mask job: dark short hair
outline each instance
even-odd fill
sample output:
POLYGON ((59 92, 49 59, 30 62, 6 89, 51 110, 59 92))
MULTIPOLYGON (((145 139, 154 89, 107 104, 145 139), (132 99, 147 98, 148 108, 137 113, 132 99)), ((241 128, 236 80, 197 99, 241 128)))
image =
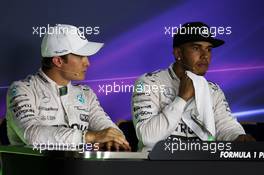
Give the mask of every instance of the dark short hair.
MULTIPOLYGON (((43 57, 41 61, 41 67, 43 71, 45 71, 51 69, 54 65, 52 61, 53 57, 43 57)), ((60 56, 66 64, 67 62, 68 64, 68 54, 60 56)))

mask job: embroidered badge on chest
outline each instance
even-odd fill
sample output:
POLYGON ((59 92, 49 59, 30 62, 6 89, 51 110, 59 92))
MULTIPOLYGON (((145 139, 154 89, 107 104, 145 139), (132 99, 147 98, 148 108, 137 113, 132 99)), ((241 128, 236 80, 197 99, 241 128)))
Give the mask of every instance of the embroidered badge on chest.
POLYGON ((77 94, 77 100, 82 104, 86 103, 85 102, 85 98, 84 100, 83 94, 79 94, 78 96, 77 94))
POLYGON ((17 89, 16 86, 12 88, 11 91, 11 97, 12 97, 16 96, 18 92, 17 93, 17 89))

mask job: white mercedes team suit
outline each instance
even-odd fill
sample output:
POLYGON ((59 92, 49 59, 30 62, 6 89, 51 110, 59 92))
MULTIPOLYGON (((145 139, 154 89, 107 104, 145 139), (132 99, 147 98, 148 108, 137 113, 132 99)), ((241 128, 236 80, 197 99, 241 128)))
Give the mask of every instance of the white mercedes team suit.
MULTIPOLYGON (((178 96, 180 81, 172 69, 173 63, 169 68, 164 70, 159 70, 152 73, 145 74, 138 79, 135 84, 135 88, 132 99, 132 105, 133 121, 139 141, 138 150, 145 151, 152 149, 157 142, 165 139, 169 136, 174 136, 182 138, 195 139, 199 139, 197 135, 183 122, 182 117, 183 113, 188 113, 191 115, 196 108, 194 97, 187 101, 187 102, 178 96), (140 86, 147 87, 157 86, 151 91, 145 91, 137 90, 140 86), (158 85, 159 90, 156 89, 158 85)), ((240 135, 245 133, 244 129, 232 115, 230 109, 223 92, 218 85, 210 82, 208 82, 213 104, 212 103, 213 108, 216 134, 215 136, 215 140, 222 141, 231 141, 235 139, 240 135)))
POLYGON ((84 142, 83 135, 87 130, 97 131, 112 127, 119 129, 111 120, 101 107, 95 94, 88 86, 68 84, 64 89, 64 93, 61 93, 61 88, 40 70, 34 75, 30 75, 24 80, 15 82, 10 86, 7 97, 7 115, 6 113, 8 132, 8 137, 11 144, 25 144, 32 145, 36 143, 56 143, 73 144, 77 145, 84 142))

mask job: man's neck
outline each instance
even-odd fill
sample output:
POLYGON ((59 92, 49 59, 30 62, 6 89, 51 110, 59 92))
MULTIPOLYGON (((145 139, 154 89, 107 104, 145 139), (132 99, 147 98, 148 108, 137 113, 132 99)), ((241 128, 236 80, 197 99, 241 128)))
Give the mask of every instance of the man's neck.
POLYGON ((55 82, 56 82, 57 85, 61 86, 65 86, 70 82, 67 80, 63 79, 61 75, 55 70, 50 69, 50 70, 43 71, 49 78, 55 82))
POLYGON ((175 62, 173 65, 173 70, 177 77, 180 79, 184 76, 185 72, 185 71, 181 65, 179 63, 175 62))

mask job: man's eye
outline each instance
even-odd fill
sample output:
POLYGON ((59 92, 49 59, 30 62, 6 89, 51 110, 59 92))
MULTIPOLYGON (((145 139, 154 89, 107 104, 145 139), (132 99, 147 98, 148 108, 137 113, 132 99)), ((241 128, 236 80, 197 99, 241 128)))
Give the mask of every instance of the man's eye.
POLYGON ((195 50, 195 51, 199 50, 199 48, 195 46, 194 45, 193 50, 195 50))

